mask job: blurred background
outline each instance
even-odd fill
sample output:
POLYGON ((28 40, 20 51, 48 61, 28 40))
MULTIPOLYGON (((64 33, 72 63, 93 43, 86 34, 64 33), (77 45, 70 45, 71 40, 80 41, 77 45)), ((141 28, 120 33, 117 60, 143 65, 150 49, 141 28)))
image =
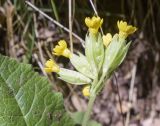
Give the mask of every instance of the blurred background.
MULTIPOLYGON (((103 29, 104 33, 110 32, 110 33, 114 34, 118 32, 117 25, 117 20, 124 20, 138 28, 137 32, 129 38, 132 42, 129 52, 124 62, 115 73, 115 76, 108 80, 104 89, 99 95, 95 103, 93 110, 92 118, 96 120, 102 124, 102 126, 123 126, 123 122, 130 122, 125 126, 160 126, 160 49, 160 0, 93 0, 93 3, 100 17, 104 18, 103 29), (121 102, 119 103, 118 92, 121 98, 121 102), (120 107, 120 103, 122 107, 122 113, 120 107)), ((88 99, 82 96, 82 87, 68 84, 58 79, 55 74, 47 74, 43 71, 43 67, 46 60, 54 58, 59 65, 66 68, 74 69, 69 60, 63 57, 56 57, 52 55, 52 49, 60 39, 64 39, 69 43, 70 42, 69 33, 65 31, 54 23, 46 18, 38 12, 26 5, 24 0, 0 0, 0 53, 7 56, 12 57, 21 62, 32 64, 34 70, 43 75, 48 77, 48 80, 53 84, 53 90, 62 92, 65 100, 65 105, 66 109, 73 112, 76 111, 84 111, 86 108, 88 99)), ((69 4, 68 0, 30 0, 30 2, 48 15, 56 21, 60 23, 65 27, 69 28, 69 8, 72 8, 72 31, 84 40, 87 29, 84 22, 85 17, 91 17, 94 15, 94 11, 89 0, 72 0, 72 4, 69 4)), ((73 42, 74 52, 80 51, 80 52, 84 53, 84 49, 79 39, 73 37, 73 42)))

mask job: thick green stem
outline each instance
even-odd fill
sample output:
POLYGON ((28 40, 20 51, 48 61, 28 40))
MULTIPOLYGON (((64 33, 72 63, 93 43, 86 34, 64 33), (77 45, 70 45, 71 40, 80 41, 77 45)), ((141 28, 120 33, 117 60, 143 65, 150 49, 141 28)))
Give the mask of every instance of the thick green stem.
POLYGON ((103 74, 98 82, 95 87, 94 86, 93 92, 97 92, 95 93, 97 94, 99 90, 98 89, 102 86, 100 86, 103 81, 105 77, 105 74, 103 74))
POLYGON ((90 96, 90 97, 88 105, 87 110, 85 113, 83 120, 82 126, 87 126, 88 121, 90 118, 91 113, 95 99, 96 99, 96 95, 94 95, 90 96))

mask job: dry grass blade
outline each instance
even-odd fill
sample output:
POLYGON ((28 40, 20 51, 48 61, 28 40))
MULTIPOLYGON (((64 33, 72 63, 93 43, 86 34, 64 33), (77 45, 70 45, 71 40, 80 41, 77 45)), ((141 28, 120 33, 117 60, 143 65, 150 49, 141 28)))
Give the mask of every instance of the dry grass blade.
MULTIPOLYGON (((135 82, 135 79, 137 67, 135 64, 133 67, 132 74, 132 76, 130 84, 129 97, 129 101, 132 105, 132 96, 135 82)), ((125 125, 125 126, 129 126, 130 115, 130 111, 128 111, 127 114, 125 125)))
MULTIPOLYGON (((69 32, 71 31, 67 28, 63 26, 63 25, 56 21, 52 18, 50 17, 42 11, 40 10, 35 6, 29 2, 27 1, 24 2, 36 11, 43 15, 45 17, 49 20, 55 24, 60 27, 67 32, 69 32)), ((76 34, 72 32, 72 35, 80 41, 83 47, 84 47, 84 40, 81 38, 76 34)))
POLYGON ((8 49, 9 51, 9 55, 16 58, 16 52, 14 46, 14 42, 13 27, 13 21, 14 9, 14 5, 11 5, 13 4, 9 1, 8 0, 5 4, 6 20, 7 18, 6 22, 7 26, 7 41, 9 42, 6 42, 6 48, 5 46, 6 50, 6 54, 7 52, 8 49))
POLYGON ((70 47, 72 53, 73 51, 73 45, 72 32, 72 0, 68 0, 69 6, 69 27, 70 33, 69 31, 70 43, 70 47))
MULTIPOLYGON (((120 95, 119 90, 118 82, 116 74, 114 72, 115 82, 117 91, 119 103, 120 104, 120 108, 121 114, 123 114, 123 112, 122 107, 122 103, 120 95)), ((125 126, 125 120, 123 115, 122 116, 122 118, 123 126, 125 126)))

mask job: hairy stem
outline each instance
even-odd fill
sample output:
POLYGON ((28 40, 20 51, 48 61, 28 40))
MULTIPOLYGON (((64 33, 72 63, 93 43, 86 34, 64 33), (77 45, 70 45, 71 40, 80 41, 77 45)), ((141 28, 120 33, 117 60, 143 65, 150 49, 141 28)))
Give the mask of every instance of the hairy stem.
POLYGON ((87 126, 88 121, 90 118, 91 113, 95 99, 96 99, 96 95, 94 95, 90 96, 90 97, 88 105, 87 110, 85 113, 83 120, 82 126, 87 126))

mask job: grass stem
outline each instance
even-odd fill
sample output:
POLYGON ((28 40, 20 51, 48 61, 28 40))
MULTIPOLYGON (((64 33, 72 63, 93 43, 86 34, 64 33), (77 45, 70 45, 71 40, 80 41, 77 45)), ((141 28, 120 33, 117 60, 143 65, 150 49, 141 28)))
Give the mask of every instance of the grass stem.
POLYGON ((70 0, 68 1, 69 5, 69 16, 68 14, 69 18, 69 27, 70 33, 69 31, 70 43, 70 48, 72 53, 73 51, 73 45, 72 32, 72 0, 70 0))

